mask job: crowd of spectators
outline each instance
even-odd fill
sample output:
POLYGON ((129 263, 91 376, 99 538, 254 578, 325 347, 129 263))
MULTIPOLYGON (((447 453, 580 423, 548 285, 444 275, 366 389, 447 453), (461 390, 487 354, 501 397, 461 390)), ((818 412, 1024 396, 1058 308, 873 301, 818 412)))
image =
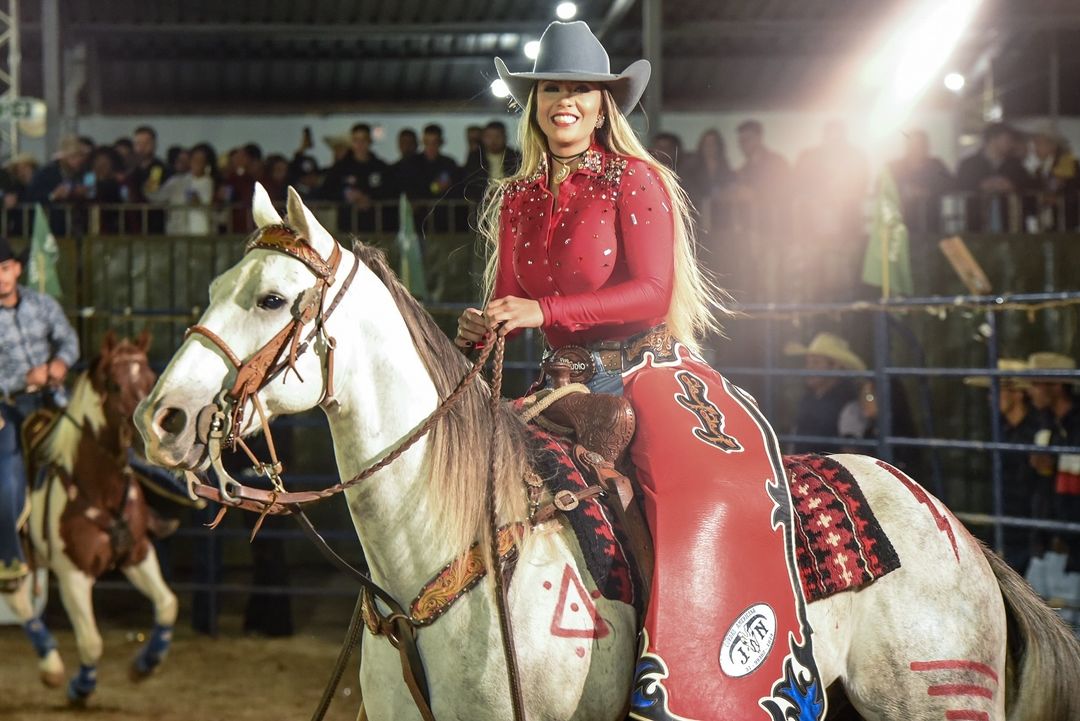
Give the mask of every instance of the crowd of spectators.
MULTIPOLYGON (((1075 230, 1079 224, 1080 178, 1077 161, 1063 138, 1050 131, 1028 134, 1000 122, 986 126, 978 149, 960 161, 954 173, 931 152, 926 132, 917 129, 906 133, 904 153, 887 165, 900 194, 906 223, 916 231, 936 230, 942 216, 942 199, 949 194, 961 195, 971 202, 964 212, 966 230, 1006 230, 1020 220, 1025 230, 1060 228, 1075 230), (1026 210, 1021 216, 1006 207, 1009 201, 1026 210)), ((837 121, 826 122, 821 143, 802 152, 793 163, 767 146, 763 124, 750 119, 737 127, 737 141, 743 162, 738 166, 730 161, 722 134, 713 127, 702 132, 695 152, 684 153, 682 139, 669 132, 657 133, 651 147, 652 153, 679 173, 697 207, 711 226, 738 222, 731 215, 740 201, 766 207, 786 205, 793 200, 818 218, 810 220, 816 224, 844 223, 859 215, 864 198, 873 190, 866 154, 848 141, 844 125, 837 121)))
MULTIPOLYGON (((0 192, 9 214, 8 235, 25 233, 26 214, 11 212, 38 202, 54 209, 50 216, 53 232, 137 233, 204 236, 215 232, 244 232, 250 229, 250 204, 255 182, 261 182, 275 201, 283 202, 290 184, 310 203, 337 206, 337 231, 397 230, 397 208, 388 208, 380 215, 378 207, 404 194, 412 203, 430 207, 450 201, 480 201, 490 179, 502 178, 518 170, 521 155, 508 146, 506 126, 498 120, 481 127, 470 126, 468 154, 461 162, 443 153, 444 137, 441 125, 427 124, 420 133, 406 128, 398 134, 398 158, 385 160, 372 151, 373 129, 368 123, 355 123, 346 136, 325 138, 333 153, 333 163, 322 168, 313 153, 314 143, 310 129, 304 128, 299 145, 291 154, 266 153, 258 143, 250 142, 220 154, 210 143, 168 147, 162 159, 156 129, 144 125, 110 144, 100 144, 90 137, 66 136, 61 139, 52 160, 42 165, 33 155, 19 154, 0 173, 0 192), (158 205, 164 207, 136 212, 121 205, 158 205)), ((446 211, 436 220, 440 231, 466 230, 466 216, 446 211)))
MULTIPOLYGON (((274 200, 284 202, 288 185, 295 187, 332 231, 371 238, 396 234, 403 219, 397 201, 402 194, 410 201, 423 253, 429 256, 430 283, 440 284, 438 265, 476 255, 456 242, 431 244, 430 237, 472 236, 476 208, 490 181, 512 175, 520 166, 520 153, 509 145, 506 126, 498 120, 466 129, 466 155, 457 159, 444 154, 444 131, 437 123, 398 132, 396 158, 381 158, 373 149, 373 126, 359 121, 344 136, 326 138, 334 160, 320 167, 309 128, 293 151, 268 153, 254 141, 220 153, 210 143, 168 147, 162 154, 155 129, 144 125, 108 145, 77 135, 62 138, 52 161, 40 166, 32 156, 18 155, 0 174, 7 235, 27 235, 32 204, 46 205, 54 234, 162 234, 196 236, 251 231, 250 203, 255 182, 262 182, 274 200)), ((649 150, 678 173, 698 212, 705 262, 744 300, 846 301, 877 296, 860 282, 868 234, 868 211, 878 186, 866 154, 849 140, 841 121, 826 122, 820 142, 789 160, 770 146, 763 123, 749 119, 737 127, 738 163, 730 157, 724 137, 716 128, 702 132, 695 151, 684 151, 682 140, 670 131, 655 134, 649 150)), ((895 183, 898 204, 910 235, 915 274, 937 255, 936 241, 954 232, 1036 232, 1080 226, 1080 173, 1065 141, 1049 132, 1026 135, 1002 123, 986 127, 980 147, 952 169, 932 153, 925 131, 908 132, 903 154, 884 166, 895 183)))
MULTIPOLYGON (((867 155, 848 140, 843 123, 826 122, 820 143, 801 152, 792 162, 769 146, 763 124, 749 119, 738 126, 736 136, 741 163, 731 160, 722 134, 714 128, 702 132, 695 152, 684 152, 682 140, 669 132, 656 134, 650 150, 679 173, 698 212, 705 245, 715 257, 717 273, 740 278, 763 276, 773 279, 770 287, 760 281, 750 294, 760 299, 778 300, 791 285, 784 285, 785 265, 800 267, 799 277, 814 279, 813 290, 788 300, 849 301, 863 296, 860 283, 874 198, 882 191, 883 172, 873 178, 867 155)), ((917 270, 939 255, 935 244, 945 235, 959 233, 1029 233, 1076 230, 1080 224, 1080 168, 1066 141, 1051 131, 1028 134, 999 122, 985 127, 979 147, 960 161, 954 171, 932 153, 926 132, 917 129, 906 133, 903 154, 882 166, 895 185, 898 204, 911 241, 912 262, 917 270)))

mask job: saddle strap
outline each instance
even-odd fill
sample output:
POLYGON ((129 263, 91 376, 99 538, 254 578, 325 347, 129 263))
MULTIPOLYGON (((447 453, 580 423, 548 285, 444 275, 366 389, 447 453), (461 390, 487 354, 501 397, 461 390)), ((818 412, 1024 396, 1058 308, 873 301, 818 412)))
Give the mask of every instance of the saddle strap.
MULTIPOLYGON (((333 670, 321 697, 319 703, 312 716, 311 721, 322 721, 332 701, 349 660, 354 651, 361 645, 363 634, 363 611, 366 592, 362 590, 357 599, 346 635, 333 670)), ((361 704, 363 703, 361 690, 361 704)))
MULTIPOLYGON (((380 616, 380 627, 392 645, 398 650, 401 662, 403 678, 423 721, 436 721, 431 709, 429 688, 421 657, 416 643, 415 628, 408 615, 396 601, 367 575, 348 562, 330 547, 298 505, 290 509, 304 533, 331 563, 358 581, 362 587, 360 608, 367 606, 379 614, 375 603, 363 604, 364 597, 381 600, 391 611, 389 616, 380 616)), ((345 655, 345 662, 350 652, 343 648, 339 656, 345 655)), ((313 717, 313 721, 321 721, 320 717, 313 717)), ((350 636, 345 638, 348 645, 350 636)))
POLYGON ((641 585, 643 620, 646 614, 654 566, 654 557, 651 535, 639 503, 635 500, 630 480, 616 469, 613 463, 577 444, 573 449, 573 455, 577 464, 582 470, 587 483, 603 489, 609 501, 607 505, 614 511, 617 520, 627 538, 631 558, 636 566, 641 585))

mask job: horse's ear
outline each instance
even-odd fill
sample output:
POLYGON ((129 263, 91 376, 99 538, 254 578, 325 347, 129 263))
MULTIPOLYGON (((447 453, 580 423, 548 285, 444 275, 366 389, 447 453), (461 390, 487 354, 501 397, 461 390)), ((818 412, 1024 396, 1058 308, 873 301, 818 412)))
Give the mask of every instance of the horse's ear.
POLYGON ((311 212, 304 204, 300 196, 291 185, 288 189, 287 212, 289 225, 306 238, 323 259, 329 259, 334 247, 337 242, 323 227, 311 212))
POLYGON ((136 340, 136 347, 145 354, 149 349, 151 344, 152 338, 149 328, 147 327, 142 330, 136 340))
POLYGON ((254 220, 257 227, 260 228, 270 225, 278 225, 282 223, 282 219, 273 205, 273 203, 264 187, 261 183, 256 181, 252 206, 254 220))
POLYGON ((100 349, 100 353, 103 358, 111 354, 115 349, 117 345, 117 337, 114 330, 110 329, 106 333, 102 341, 100 349))

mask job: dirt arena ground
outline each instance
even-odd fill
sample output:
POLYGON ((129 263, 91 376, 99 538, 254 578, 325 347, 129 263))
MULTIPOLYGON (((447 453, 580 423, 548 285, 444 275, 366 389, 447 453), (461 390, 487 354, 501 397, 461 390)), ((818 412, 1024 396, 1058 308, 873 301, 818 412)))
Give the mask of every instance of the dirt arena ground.
MULTIPOLYGON (((172 650, 159 672, 138 685, 128 680, 127 667, 139 645, 131 629, 114 626, 103 629, 105 652, 99 670, 98 690, 84 710, 68 708, 64 689, 47 689, 37 679, 36 658, 19 627, 0 627, 0 721, 295 721, 310 718, 334 663, 345 628, 302 628, 294 637, 279 639, 246 637, 224 620, 221 633, 216 639, 195 634, 185 624, 178 625, 172 650)), ((359 707, 354 659, 342 682, 327 717, 329 721, 355 721, 359 707)), ((78 665, 73 634, 65 628, 55 631, 69 676, 78 665)))

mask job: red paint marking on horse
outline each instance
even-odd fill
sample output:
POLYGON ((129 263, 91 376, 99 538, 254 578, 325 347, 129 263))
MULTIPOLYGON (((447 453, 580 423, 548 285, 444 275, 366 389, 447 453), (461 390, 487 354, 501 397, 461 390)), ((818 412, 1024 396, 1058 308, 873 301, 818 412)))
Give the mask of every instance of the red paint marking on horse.
POLYGON ((600 590, 596 589, 594 589, 590 594, 593 599, 599 599, 602 595, 600 590))
POLYGON ((928 687, 928 695, 933 696, 979 696, 989 699, 993 699, 993 691, 985 687, 971 684, 942 684, 928 687))
POLYGON ((550 581, 544 581, 543 586, 544 590, 549 590, 553 587, 550 581))
POLYGON ((910 667, 912 671, 957 670, 968 670, 977 672, 990 677, 996 684, 999 680, 997 672, 990 666, 986 664, 974 661, 962 660, 938 660, 934 661, 919 661, 911 662, 910 667))
POLYGON ((951 544, 957 562, 959 563, 959 554, 956 539, 951 525, 948 520, 937 508, 923 489, 908 478, 900 471, 889 464, 878 460, 877 465, 886 470, 899 480, 920 503, 926 506, 934 519, 939 530, 947 535, 951 544))
MULTIPOLYGON (((598 613, 588 593, 570 565, 565 564, 560 591, 551 623, 550 631, 553 636, 567 638, 581 638, 596 639, 606 637, 609 632, 608 626, 604 620, 598 613), (584 607, 585 614, 590 623, 585 628, 569 628, 564 623, 564 615, 567 611, 567 598, 572 589, 584 607)), ((572 601, 569 605, 571 613, 581 610, 581 605, 572 601)))
POLYGON ((580 647, 576 647, 575 651, 576 655, 580 658, 583 658, 585 655, 585 650, 584 648, 579 646, 580 647))
POLYGON ((961 710, 949 710, 945 712, 945 717, 947 721, 989 721, 989 715, 987 712, 969 709, 961 710))

